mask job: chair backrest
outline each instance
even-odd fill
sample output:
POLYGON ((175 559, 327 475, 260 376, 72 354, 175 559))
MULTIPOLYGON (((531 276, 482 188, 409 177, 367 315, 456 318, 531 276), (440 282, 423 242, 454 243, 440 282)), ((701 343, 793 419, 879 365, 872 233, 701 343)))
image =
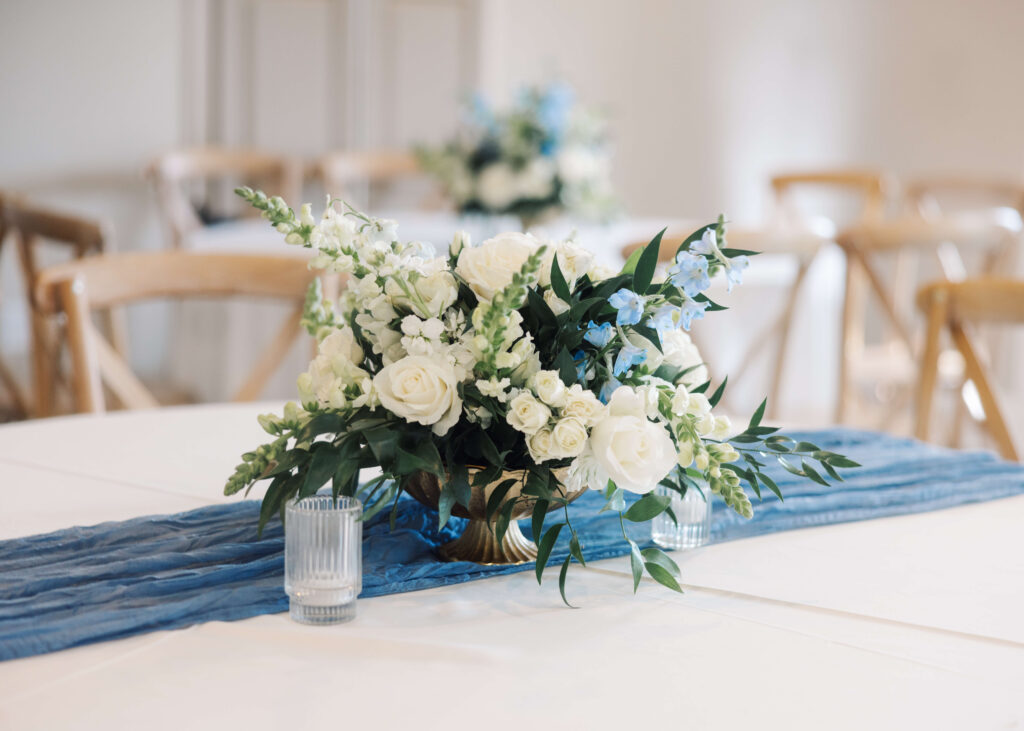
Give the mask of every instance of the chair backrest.
POLYGON ((287 354, 300 329, 305 290, 317 275, 310 271, 306 257, 282 255, 276 256, 162 252, 124 254, 92 257, 45 270, 40 276, 36 289, 36 298, 45 314, 64 312, 67 320, 67 337, 71 353, 73 389, 77 411, 100 412, 105 409, 103 385, 107 385, 127 409, 158 406, 157 402, 124 361, 93 325, 90 316, 93 311, 156 298, 251 296, 264 297, 294 302, 294 308, 234 398, 241 401, 257 399, 267 381, 287 354))
POLYGON ((1022 455, 1016 446, 998 399, 983 353, 971 331, 971 325, 990 324, 1024 324, 1024 281, 988 277, 956 282, 936 282, 923 287, 918 294, 917 304, 927 317, 927 328, 919 378, 915 433, 920 439, 928 439, 934 392, 938 373, 942 333, 946 330, 963 358, 966 378, 974 384, 983 413, 983 425, 996 442, 1002 457, 1018 461, 1022 455))
POLYGON ((336 198, 355 200, 361 196, 367 199, 360 202, 370 209, 376 202, 373 198, 383 187, 407 181, 424 178, 424 173, 415 156, 408 152, 392 150, 344 150, 326 154, 314 165, 314 173, 322 182, 327 193, 336 198))
POLYGON ((865 221, 879 219, 884 215, 886 205, 887 183, 885 174, 871 170, 847 170, 838 169, 782 173, 774 175, 770 181, 775 203, 774 218, 793 225, 813 217, 820 218, 820 214, 812 216, 798 208, 796 198, 802 192, 835 194, 854 201, 856 213, 852 216, 855 221, 865 221))
MULTIPOLYGON (((279 195, 290 201, 298 199, 301 182, 301 166, 290 158, 256 150, 213 147, 199 147, 174 150, 161 155, 148 166, 146 174, 155 184, 161 211, 170 229, 173 247, 180 247, 188 234, 203 225, 201 219, 189 196, 189 185, 207 184, 220 180, 230 180, 232 186, 244 183, 264 190, 270 195, 279 195)), ((238 207, 242 215, 258 215, 248 207, 238 207)), ((210 203, 211 191, 206 189, 206 202, 210 203)))
POLYGON ((1024 213, 1024 182, 1005 179, 949 175, 914 178, 903 185, 907 205, 926 219, 964 209, 972 210, 1005 208, 1015 210, 1019 214, 1024 213))

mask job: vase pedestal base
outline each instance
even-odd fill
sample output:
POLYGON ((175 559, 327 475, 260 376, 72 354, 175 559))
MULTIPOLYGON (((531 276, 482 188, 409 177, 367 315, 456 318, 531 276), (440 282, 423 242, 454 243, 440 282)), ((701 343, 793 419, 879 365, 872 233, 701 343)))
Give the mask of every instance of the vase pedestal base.
POLYGON ((470 519, 460 537, 442 546, 440 552, 443 558, 450 561, 467 561, 487 565, 512 565, 536 561, 538 551, 537 546, 523 535, 516 521, 510 522, 502 540, 498 541, 493 529, 494 524, 481 519, 470 519))

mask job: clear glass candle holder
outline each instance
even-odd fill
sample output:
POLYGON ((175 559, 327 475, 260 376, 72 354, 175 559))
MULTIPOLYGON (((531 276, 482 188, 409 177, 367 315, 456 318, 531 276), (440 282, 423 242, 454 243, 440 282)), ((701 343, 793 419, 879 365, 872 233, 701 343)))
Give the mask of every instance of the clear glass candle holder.
POLYGON ((672 549, 683 549, 703 546, 709 541, 711 524, 712 504, 710 491, 705 484, 691 485, 682 497, 674 490, 659 485, 655 490, 656 494, 672 498, 670 507, 676 518, 676 523, 665 511, 652 520, 652 539, 660 546, 672 549))
POLYGON ((347 497, 314 496, 290 502, 286 505, 285 525, 285 589, 290 601, 290 615, 293 620, 308 624, 330 624, 348 621, 356 616, 356 599, 362 588, 362 559, 361 554, 362 532, 362 506, 359 500, 347 497))

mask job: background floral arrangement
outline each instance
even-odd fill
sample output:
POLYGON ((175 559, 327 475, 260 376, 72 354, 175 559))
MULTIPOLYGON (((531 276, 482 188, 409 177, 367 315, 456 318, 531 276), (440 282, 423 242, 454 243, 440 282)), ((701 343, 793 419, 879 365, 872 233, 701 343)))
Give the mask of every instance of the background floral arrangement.
MULTIPOLYGON (((403 487, 420 472, 435 474, 441 487, 438 522, 444 527, 455 504, 467 506, 472 485, 491 485, 509 470, 525 470, 523 499, 534 500, 533 533, 539 547, 538 580, 561 528, 569 528, 571 553, 559 572, 562 595, 569 561, 585 562, 583 547, 572 525, 566 490, 599 490, 620 520, 646 522, 669 509, 670 498, 651 492, 660 484, 681 494, 700 480, 744 518, 753 515, 745 485, 760 498, 762 486, 782 497, 760 458, 776 457, 787 470, 824 484, 843 467, 857 466, 845 457, 777 434, 775 428, 760 425, 764 402, 739 435, 726 418, 713 413, 726 383, 712 390, 703 363, 687 332, 692 321, 719 307, 703 294, 715 273, 724 272, 730 287, 739 281, 752 253, 725 248, 723 221, 703 227, 684 241, 664 278, 655 279, 661 233, 617 272, 605 269, 574 239, 545 243, 525 233, 504 233, 473 248, 465 235, 455 234, 446 256, 435 257, 425 245, 399 241, 395 224, 330 204, 318 222, 306 204, 298 216, 281 200, 244 188, 238 191, 283 234, 286 242, 316 250, 311 266, 349 275, 338 302, 325 302, 317 283, 308 292, 304 324, 319 342, 318 354, 298 382, 301 404, 289 403, 282 416, 264 415, 260 422, 274 440, 245 455, 224 489, 230 495, 266 478, 271 480, 261 508, 260 528, 292 498, 311 495, 330 481, 334 495, 360 495, 367 519, 390 506, 393 514, 403 487), (564 519, 544 530, 550 507, 563 506, 564 519), (361 485, 359 470, 378 466, 383 474, 361 485), (642 495, 627 508, 625 492, 642 495)), ((641 549, 622 532, 632 551, 635 583, 644 572, 677 591, 678 567, 657 548, 641 549)), ((514 502, 499 494, 488 499, 488 516, 499 536, 507 530, 514 502)), ((506 480, 494 492, 507 494, 515 480, 506 480)))
POLYGON ((521 94, 517 104, 501 112, 494 111, 479 97, 474 100, 464 125, 454 139, 439 149, 420 148, 418 152, 422 166, 437 177, 460 212, 477 212, 515 215, 527 222, 558 211, 567 211, 586 217, 599 217, 609 214, 615 206, 610 179, 610 153, 602 120, 596 115, 574 105, 572 90, 563 85, 554 85, 544 89, 530 89, 521 94))

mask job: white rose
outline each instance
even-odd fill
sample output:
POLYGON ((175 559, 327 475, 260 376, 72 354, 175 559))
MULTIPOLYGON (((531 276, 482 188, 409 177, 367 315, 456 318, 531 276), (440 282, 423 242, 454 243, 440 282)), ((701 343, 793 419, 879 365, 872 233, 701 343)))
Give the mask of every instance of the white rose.
POLYGON ((568 184, 582 184, 598 178, 602 178, 608 176, 608 161, 605 155, 596 154, 594 150, 582 145, 571 145, 566 147, 557 155, 557 164, 560 177, 568 184))
POLYGON ((540 463, 547 460, 555 458, 557 455, 553 453, 554 443, 552 432, 550 429, 544 428, 539 430, 534 434, 527 437, 527 446, 531 456, 535 462, 540 463))
POLYGON ((542 370, 535 374, 531 380, 530 385, 544 403, 553 407, 561 407, 566 403, 567 390, 557 371, 549 370, 542 370))
POLYGON ((529 391, 523 391, 510 401, 508 413, 506 418, 508 423, 518 431, 531 435, 535 434, 549 423, 551 416, 549 408, 539 401, 529 391))
POLYGON ((697 386, 708 380, 709 375, 697 346, 693 343, 689 335, 682 329, 665 331, 661 336, 663 352, 662 362, 673 367, 684 369, 694 367, 691 371, 682 377, 681 382, 690 388, 697 386))
POLYGON ((400 360, 407 355, 406 351, 401 342, 402 338, 401 333, 390 329, 385 329, 380 332, 378 347, 380 351, 384 365, 387 365, 400 360))
POLYGON ((351 328, 344 326, 333 331, 319 343, 318 353, 332 360, 340 358, 357 365, 362 364, 364 357, 363 351, 356 340, 354 332, 351 328))
POLYGON ((592 268, 594 261, 593 253, 570 240, 566 240, 549 246, 544 258, 539 275, 539 283, 545 287, 550 286, 552 265, 556 255, 562 275, 571 288, 576 280, 585 274, 592 268))
POLYGON ((619 488, 641 494, 651 491, 677 465, 677 453, 668 431, 663 427, 650 421, 644 416, 630 415, 621 416, 608 416, 591 431, 590 441, 595 459, 606 474, 619 488))
POLYGON ((605 411, 605 407, 591 391, 585 389, 579 384, 574 384, 567 389, 565 405, 562 409, 562 415, 576 417, 583 421, 585 425, 589 427, 593 426, 603 418, 605 411))
POLYGON ((558 421, 552 431, 552 437, 555 449, 559 458, 577 457, 583 450, 587 441, 587 430, 582 420, 569 416, 558 421))
POLYGON ((431 426, 435 434, 445 435, 458 420, 462 403, 457 391, 457 384, 454 370, 447 362, 425 356, 410 356, 384 367, 373 379, 373 385, 382 405, 391 412, 409 421, 431 426))
POLYGON ((556 295, 552 289, 547 289, 544 293, 543 298, 545 302, 551 310, 556 316, 568 311, 570 310, 570 305, 556 295))
POLYGON ((486 241, 478 247, 464 249, 459 256, 456 271, 469 285, 480 300, 489 302, 495 294, 510 283, 514 274, 520 270, 527 259, 538 247, 538 243, 532 235, 509 232, 497 236, 486 241))
POLYGON ((477 182, 477 198, 487 208, 494 211, 501 211, 509 207, 517 198, 518 177, 509 165, 499 162, 488 165, 479 175, 477 182))

